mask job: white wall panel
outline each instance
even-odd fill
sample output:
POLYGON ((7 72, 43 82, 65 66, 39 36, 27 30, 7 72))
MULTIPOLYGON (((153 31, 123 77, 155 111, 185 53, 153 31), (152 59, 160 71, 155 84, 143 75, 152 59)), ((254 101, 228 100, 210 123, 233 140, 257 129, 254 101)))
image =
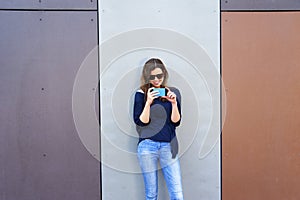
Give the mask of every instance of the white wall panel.
MULTIPOLYGON (((137 136, 132 119, 133 94, 139 86, 139 81, 142 65, 149 57, 159 57, 164 61, 170 73, 169 85, 178 87, 182 94, 182 107, 183 117, 182 124, 177 131, 180 142, 180 153, 185 199, 220 199, 220 151, 219 147, 220 121, 220 105, 219 48, 220 44, 219 29, 219 6, 218 1, 178 1, 144 1, 132 0, 124 2, 113 0, 101 0, 99 4, 100 20, 100 33, 99 37, 101 42, 100 60, 101 102, 101 146, 103 199, 107 200, 124 199, 143 199, 144 194, 143 181, 136 158, 137 136)), ((168 199, 168 195, 160 173, 159 187, 159 199, 168 199)))

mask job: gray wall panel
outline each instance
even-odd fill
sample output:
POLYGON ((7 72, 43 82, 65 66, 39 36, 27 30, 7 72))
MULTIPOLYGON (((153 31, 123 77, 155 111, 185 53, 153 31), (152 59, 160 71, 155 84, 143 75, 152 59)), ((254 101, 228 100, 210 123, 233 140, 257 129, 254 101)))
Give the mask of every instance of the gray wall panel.
POLYGON ((21 0, 11 0, 7 1, 0 1, 0 9, 97 9, 97 0, 32 0, 28 1, 24 0, 20 1, 21 0))
MULTIPOLYGON (((101 49, 100 63, 101 99, 101 142, 103 198, 107 200, 115 200, 124 199, 137 200, 144 199, 144 185, 136 154, 137 140, 138 135, 132 118, 134 94, 138 88, 142 66, 149 57, 159 57, 164 61, 170 74, 169 86, 174 86, 180 89, 182 97, 182 123, 177 130, 180 146, 180 157, 185 200, 203 199, 214 200, 220 199, 220 151, 219 146, 220 126, 219 63, 220 53, 219 26, 219 2, 209 0, 201 1, 197 0, 187 1, 178 0, 158 1, 147 1, 133 0, 128 3, 121 3, 117 0, 101 0, 99 10, 101 21, 100 37, 101 49), (209 88, 212 82, 217 86, 213 89, 209 88)), ((161 173, 159 173, 159 199, 163 200, 168 199, 168 193, 161 173)))
MULTIPOLYGON (((100 168, 99 163, 85 148, 80 141, 74 125, 72 113, 72 92, 75 76, 83 60, 97 44, 97 12, 16 12, 0 11, 0 18, 0 101, 0 164, 1 168, 0 179, 0 200, 14 200, 18 199, 27 200, 49 199, 64 200, 68 199, 77 200, 87 199, 94 200, 99 199, 99 176, 100 168)), ((93 60, 96 68, 98 60, 93 60)))
POLYGON ((290 0, 259 0, 261 1, 255 0, 221 0, 221 10, 300 10, 300 1, 290 0))

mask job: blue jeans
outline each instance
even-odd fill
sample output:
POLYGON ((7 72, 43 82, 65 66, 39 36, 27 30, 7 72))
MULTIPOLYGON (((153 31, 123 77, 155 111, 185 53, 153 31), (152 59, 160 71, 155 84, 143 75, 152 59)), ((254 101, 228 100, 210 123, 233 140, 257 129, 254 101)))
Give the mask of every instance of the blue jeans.
POLYGON ((157 200, 158 192, 158 179, 157 175, 158 165, 158 161, 159 161, 165 179, 169 194, 171 200, 183 200, 183 194, 182 190, 181 177, 180 166, 178 158, 172 159, 172 156, 170 148, 170 143, 166 142, 159 142, 153 141, 149 139, 145 139, 139 143, 138 148, 138 157, 140 166, 143 174, 145 187, 146 200, 157 200))

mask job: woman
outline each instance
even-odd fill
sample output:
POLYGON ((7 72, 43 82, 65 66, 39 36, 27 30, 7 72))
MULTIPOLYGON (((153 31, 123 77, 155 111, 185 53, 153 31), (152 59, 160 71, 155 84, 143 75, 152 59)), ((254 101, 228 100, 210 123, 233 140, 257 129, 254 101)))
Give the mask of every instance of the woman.
POLYGON ((138 157, 141 169, 143 173, 145 189, 146 200, 156 200, 158 193, 157 167, 159 161, 168 189, 169 195, 171 200, 183 200, 180 166, 177 155, 178 151, 178 144, 175 131, 176 127, 180 125, 181 117, 180 94, 176 88, 169 88, 165 86, 168 78, 168 73, 162 61, 156 58, 152 58, 145 63, 141 78, 141 88, 135 93, 134 110, 134 119, 139 134, 138 153, 138 157), (160 88, 166 93, 161 95, 156 89, 160 88))

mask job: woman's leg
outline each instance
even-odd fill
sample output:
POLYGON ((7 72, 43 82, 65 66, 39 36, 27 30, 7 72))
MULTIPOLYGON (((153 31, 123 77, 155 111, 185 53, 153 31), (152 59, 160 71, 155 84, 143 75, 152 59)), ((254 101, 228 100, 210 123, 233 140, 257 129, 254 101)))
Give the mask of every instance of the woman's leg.
POLYGON ((172 159, 172 156, 169 143, 166 143, 161 147, 160 152, 160 162, 162 169, 163 174, 168 188, 169 194, 171 200, 183 200, 183 195, 181 179, 181 175, 180 164, 178 158, 172 159))
POLYGON ((139 162, 143 175, 145 187, 145 192, 146 200, 157 200, 158 192, 158 181, 157 174, 158 154, 158 150, 157 146, 154 141, 148 140, 142 140, 138 146, 138 156, 139 162))

